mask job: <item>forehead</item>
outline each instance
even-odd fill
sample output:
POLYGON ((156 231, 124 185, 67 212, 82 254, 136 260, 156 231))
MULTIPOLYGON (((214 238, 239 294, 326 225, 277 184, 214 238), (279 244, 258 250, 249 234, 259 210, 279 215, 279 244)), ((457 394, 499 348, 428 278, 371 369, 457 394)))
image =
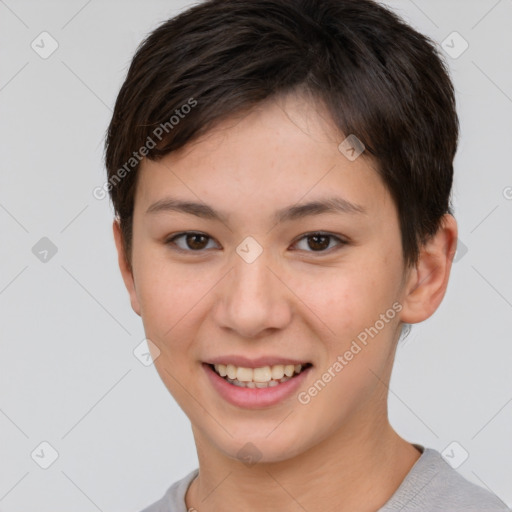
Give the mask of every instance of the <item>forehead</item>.
POLYGON ((370 158, 364 153, 353 161, 337 147, 346 137, 337 129, 326 110, 319 103, 306 100, 302 96, 290 95, 259 104, 249 111, 226 119, 198 139, 156 161, 144 160, 140 165, 135 205, 137 214, 142 214, 154 203, 168 196, 177 196, 198 202, 202 201, 239 209, 255 209, 268 210, 269 204, 277 208, 290 204, 309 201, 335 193, 351 203, 372 209, 382 208, 389 200, 389 195, 370 158))

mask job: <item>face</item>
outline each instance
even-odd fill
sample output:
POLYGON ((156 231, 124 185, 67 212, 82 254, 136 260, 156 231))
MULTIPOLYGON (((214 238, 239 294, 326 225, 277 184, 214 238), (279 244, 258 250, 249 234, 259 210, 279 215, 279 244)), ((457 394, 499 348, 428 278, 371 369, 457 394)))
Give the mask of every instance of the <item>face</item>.
POLYGON ((386 390, 381 381, 388 378, 400 329, 406 282, 397 212, 389 193, 364 153, 352 161, 337 148, 345 137, 335 129, 324 110, 294 95, 262 104, 247 114, 222 123, 202 138, 157 162, 142 162, 134 203, 132 273, 123 272, 134 310, 141 315, 147 337, 154 345, 155 366, 166 386, 191 421, 196 436, 219 453, 236 459, 249 441, 255 446, 262 461, 283 461, 306 451, 324 440, 361 431, 362 422, 370 428, 385 417, 386 390), (216 375, 207 363, 233 363, 239 379, 266 380, 269 371, 277 385, 239 387, 216 375), (283 383, 277 383, 281 364, 304 363, 307 370, 283 383), (182 207, 179 202, 198 203, 182 207), (251 368, 271 367, 251 372, 251 368))

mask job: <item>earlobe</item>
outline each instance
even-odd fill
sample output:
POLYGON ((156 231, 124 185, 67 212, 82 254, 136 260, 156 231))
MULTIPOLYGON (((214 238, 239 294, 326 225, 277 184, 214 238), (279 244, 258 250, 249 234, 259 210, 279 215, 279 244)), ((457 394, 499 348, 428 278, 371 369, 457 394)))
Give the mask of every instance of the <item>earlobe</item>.
POLYGON ((420 255, 415 268, 411 270, 404 290, 403 305, 400 318, 405 323, 417 323, 427 319, 435 312, 444 297, 447 287, 453 259, 456 251, 457 237, 457 222, 451 214, 444 214, 439 231, 420 248, 420 255))
POLYGON ((140 316, 140 306, 136 292, 132 268, 129 264, 125 253, 122 234, 118 219, 116 218, 113 222, 113 233, 118 255, 118 262, 122 277, 129 294, 131 305, 134 312, 140 316))

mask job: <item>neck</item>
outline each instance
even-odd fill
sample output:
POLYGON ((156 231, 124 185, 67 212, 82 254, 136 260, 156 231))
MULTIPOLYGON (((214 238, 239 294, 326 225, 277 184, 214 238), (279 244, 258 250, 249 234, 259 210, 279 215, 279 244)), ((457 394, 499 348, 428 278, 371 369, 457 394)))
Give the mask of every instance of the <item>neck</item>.
POLYGON ((420 455, 419 451, 396 434, 387 419, 379 423, 377 429, 369 427, 375 422, 357 422, 358 429, 343 428, 333 436, 292 458, 284 461, 263 463, 248 466, 218 451, 198 432, 193 430, 198 452, 200 473, 190 486, 186 495, 187 509, 193 508, 200 512, 211 512, 226 509, 240 509, 248 512, 295 511, 301 508, 311 512, 321 511, 326 512, 373 512, 381 508, 397 489, 420 455))

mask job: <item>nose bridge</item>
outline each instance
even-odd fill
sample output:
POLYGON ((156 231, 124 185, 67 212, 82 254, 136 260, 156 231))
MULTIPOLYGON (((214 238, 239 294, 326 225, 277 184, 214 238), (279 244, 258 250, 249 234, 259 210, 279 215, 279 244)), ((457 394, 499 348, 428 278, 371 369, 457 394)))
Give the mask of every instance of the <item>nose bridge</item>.
POLYGON ((231 258, 231 263, 234 267, 231 278, 232 292, 236 294, 260 296, 262 290, 266 287, 268 293, 268 284, 270 270, 268 268, 272 263, 271 251, 264 246, 261 237, 258 237, 259 241, 252 236, 246 236, 235 248, 231 258))
POLYGON ((289 305, 286 298, 286 288, 275 275, 271 268, 275 266, 270 251, 265 250, 261 245, 256 245, 254 239, 242 242, 237 248, 232 261, 232 270, 228 275, 226 285, 222 290, 222 301, 223 306, 218 320, 221 325, 237 331, 239 335, 251 337, 268 328, 282 328, 289 320, 290 316, 289 305))
POLYGON ((271 277, 274 277, 269 269, 271 264, 268 251, 263 251, 253 259, 251 258, 246 259, 239 254, 234 258, 233 289, 236 293, 249 296, 254 299, 268 298, 271 294, 272 289, 271 277))

